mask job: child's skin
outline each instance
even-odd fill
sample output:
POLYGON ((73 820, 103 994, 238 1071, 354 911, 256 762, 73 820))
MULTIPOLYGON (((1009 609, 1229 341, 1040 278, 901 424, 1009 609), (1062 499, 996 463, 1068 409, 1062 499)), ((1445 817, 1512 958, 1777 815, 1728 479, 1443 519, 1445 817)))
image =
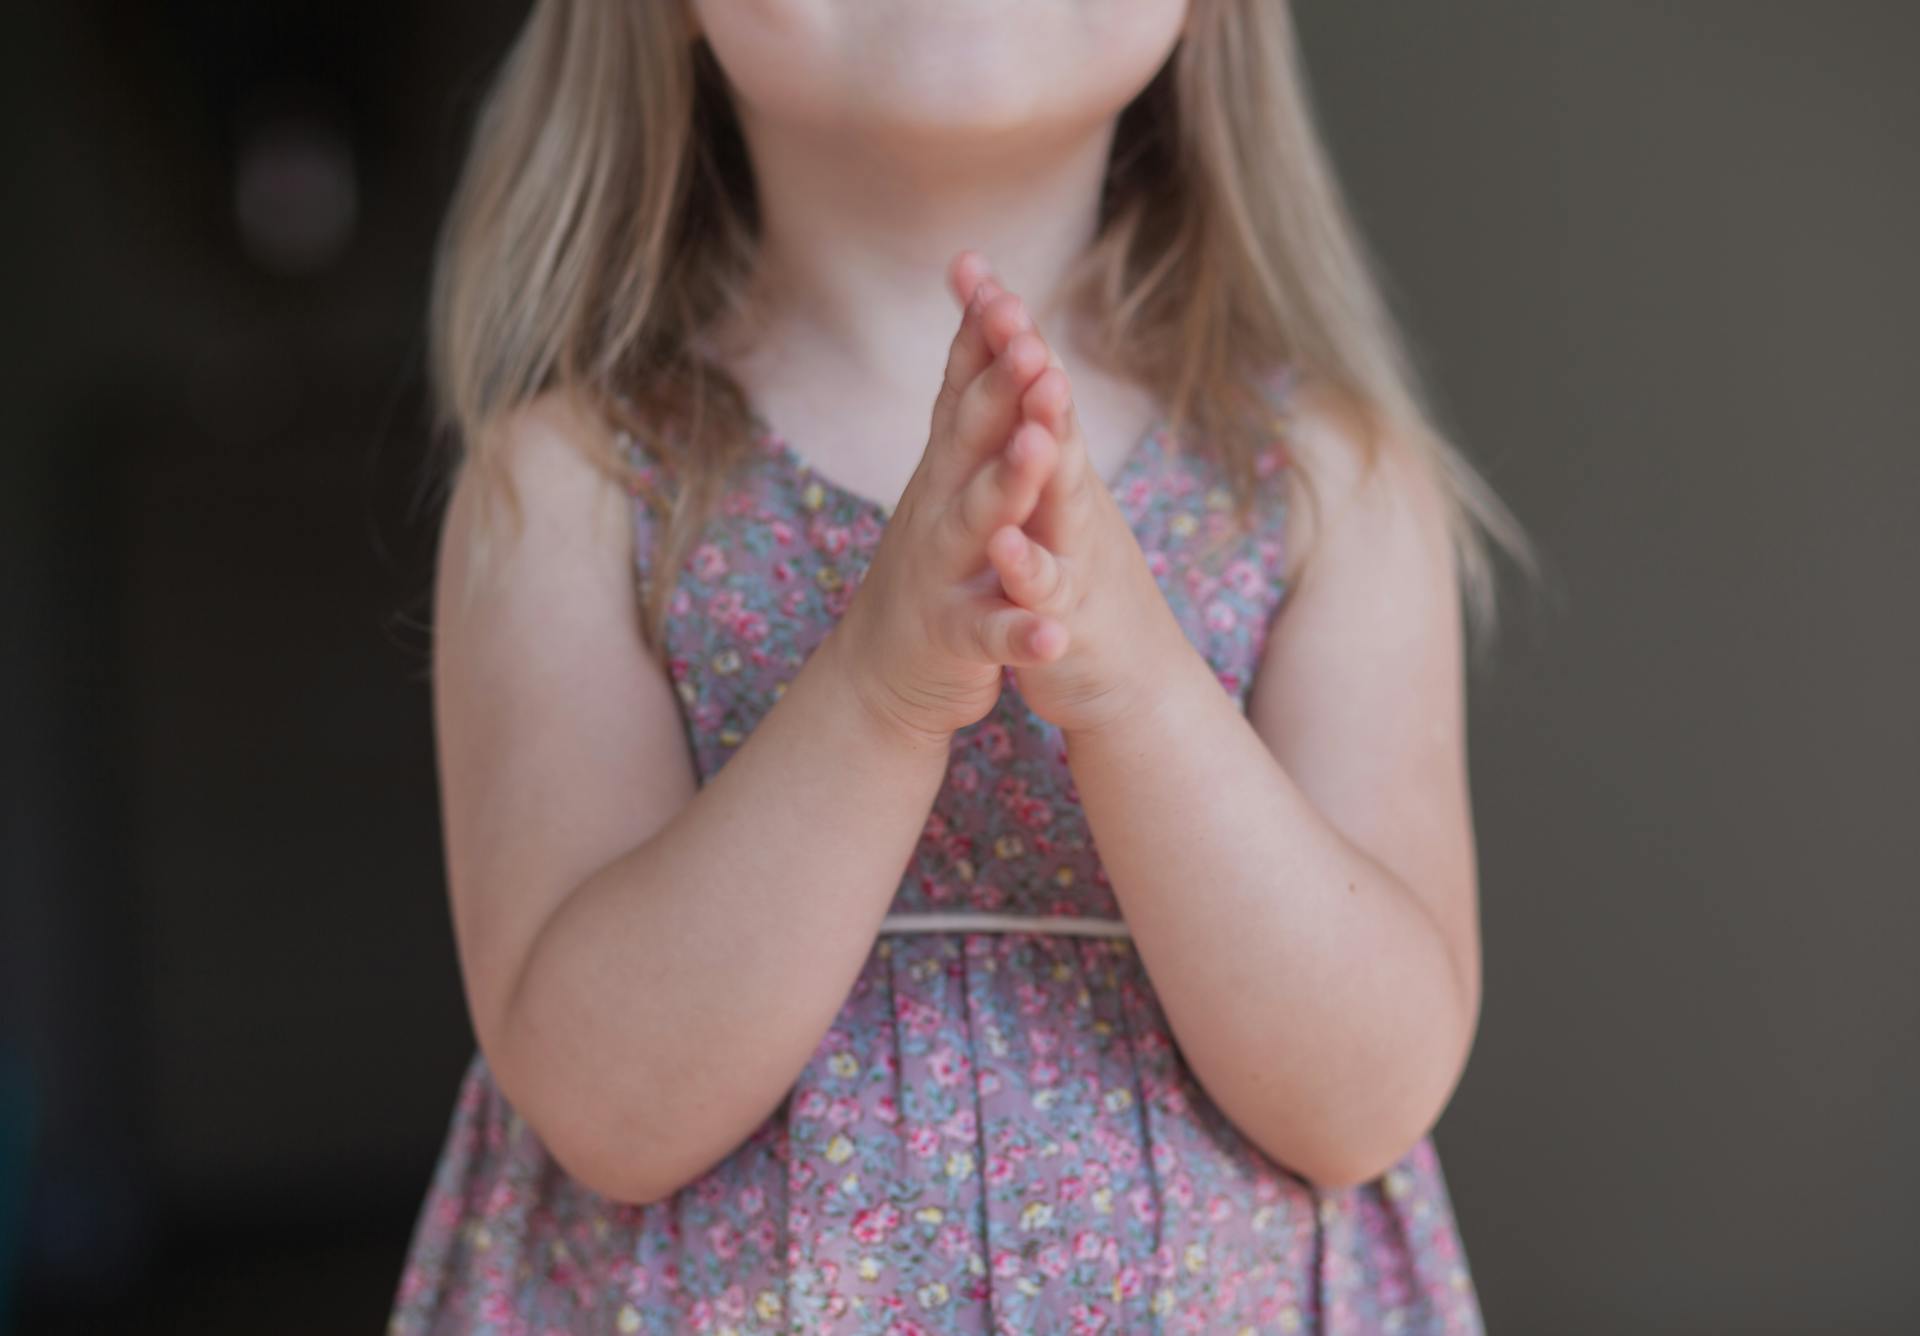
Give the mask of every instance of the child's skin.
MULTIPOLYGON (((1322 488, 1318 533, 1290 515, 1289 546, 1317 543, 1313 573, 1290 591, 1242 715, 1175 621, 1104 483, 1151 408, 1041 333, 1049 301, 1031 307, 1008 287, 1046 292, 1090 231, 1114 114, 1164 59, 1186 10, 1178 0, 1099 6, 1112 84, 1056 77, 1060 42, 978 40, 973 124, 937 89, 853 105, 863 43, 962 42, 970 28, 916 28, 957 7, 707 0, 694 5, 735 85, 767 223, 765 336, 732 366, 776 424, 802 423, 811 458, 869 495, 900 495, 854 602, 724 768, 697 788, 672 687, 631 632, 630 552, 616 521, 625 498, 600 484, 569 441, 601 428, 561 398, 542 399, 508 424, 529 521, 504 591, 463 617, 449 592, 437 598, 436 718, 457 934, 475 1027, 502 1089, 573 1175, 615 1199, 655 1201, 712 1167, 772 1113, 814 1052, 866 960, 946 770, 950 735, 991 709, 1007 663, 1032 709, 1057 724, 1105 867, 1189 1067, 1226 1114, 1276 1161, 1326 1187, 1377 1177, 1429 1127, 1458 1081, 1478 1016, 1479 962, 1456 589, 1433 484, 1394 464, 1363 480, 1354 466, 1358 418, 1330 396, 1303 396, 1289 447, 1322 488), (930 353, 926 276, 944 265, 954 300, 985 290, 930 353), (882 482, 909 429, 928 442, 904 488, 882 482), (1045 108, 1020 103, 1022 80, 1053 90, 1045 108), (925 388, 947 367, 928 433, 925 388)), ((441 552, 441 591, 455 588, 472 499, 456 489, 441 552)), ((1076 0, 1046 0, 1019 11, 1029 25, 1086 23, 1076 0)))

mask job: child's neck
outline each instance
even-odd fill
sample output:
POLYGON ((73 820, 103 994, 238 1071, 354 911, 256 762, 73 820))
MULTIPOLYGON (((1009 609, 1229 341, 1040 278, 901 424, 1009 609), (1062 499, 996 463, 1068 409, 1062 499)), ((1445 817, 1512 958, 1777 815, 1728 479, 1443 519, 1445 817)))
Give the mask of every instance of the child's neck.
POLYGON ((1112 419, 1118 440, 1126 441, 1153 406, 1078 364, 1053 304, 1061 277, 1094 235, 1113 120, 1049 134, 1026 131, 990 142, 853 145, 848 138, 762 122, 741 109, 761 207, 762 239, 753 328, 728 335, 722 357, 772 423, 819 462, 849 482, 863 480, 871 494, 897 495, 916 461, 960 311, 943 277, 948 260, 963 247, 982 251, 1004 284, 1025 298, 1075 380, 1076 393, 1093 416, 1112 419))

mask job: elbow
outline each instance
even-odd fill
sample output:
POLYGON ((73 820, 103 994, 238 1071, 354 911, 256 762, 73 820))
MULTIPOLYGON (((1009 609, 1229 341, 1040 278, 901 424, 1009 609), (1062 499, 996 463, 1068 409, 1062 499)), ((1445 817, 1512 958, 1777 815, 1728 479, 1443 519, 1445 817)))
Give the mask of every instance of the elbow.
POLYGON ((572 1073, 541 1065, 521 1044, 496 1043, 486 1057, 501 1097, 550 1158, 571 1180, 615 1205, 650 1206, 668 1199, 692 1177, 674 1172, 682 1158, 637 1112, 612 1109, 606 1089, 582 1089, 572 1073))

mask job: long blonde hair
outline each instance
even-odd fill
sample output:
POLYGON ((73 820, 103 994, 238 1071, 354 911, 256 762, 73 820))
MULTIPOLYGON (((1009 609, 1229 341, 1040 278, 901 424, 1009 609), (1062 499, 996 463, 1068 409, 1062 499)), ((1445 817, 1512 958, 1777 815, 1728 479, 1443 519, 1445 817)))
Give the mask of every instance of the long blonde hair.
MULTIPOLYGON (((641 590, 643 635, 658 654, 672 579, 753 437, 752 409, 735 381, 700 352, 700 333, 743 309, 759 221, 754 186, 724 77, 708 45, 690 32, 684 5, 663 0, 537 0, 484 103, 438 249, 430 321, 431 374, 441 426, 460 466, 477 466, 487 513, 497 492, 519 514, 494 428, 505 413, 552 389, 580 397, 612 427, 645 434, 673 484, 656 492, 637 485, 608 433, 588 449, 659 514, 649 585, 641 590)), ((1229 472, 1242 524, 1248 520, 1255 454, 1278 425, 1259 378, 1282 364, 1364 408, 1371 432, 1360 442, 1370 467, 1388 435, 1419 454, 1444 485, 1453 550, 1476 655, 1490 639, 1497 613, 1489 537, 1533 575, 1538 561, 1521 525, 1435 422, 1428 394, 1381 292, 1312 117, 1289 8, 1283 0, 1196 0, 1173 56, 1118 119, 1097 235, 1067 279, 1067 302, 1103 340, 1095 355, 1160 398, 1172 435, 1189 422, 1229 472)), ((493 548, 491 520, 478 526, 472 570, 485 570, 493 548)))

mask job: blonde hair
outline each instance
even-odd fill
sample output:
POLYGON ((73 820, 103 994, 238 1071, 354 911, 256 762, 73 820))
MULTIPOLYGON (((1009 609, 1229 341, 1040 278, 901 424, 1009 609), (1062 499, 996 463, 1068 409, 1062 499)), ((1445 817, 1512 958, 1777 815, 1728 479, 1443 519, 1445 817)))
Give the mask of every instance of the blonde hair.
MULTIPOLYGON (((658 654, 672 579, 753 437, 753 411, 733 379, 701 353, 701 334, 744 308, 759 222, 753 182, 722 70, 679 3, 626 0, 537 0, 485 101, 440 242, 430 316, 431 376, 445 435, 482 480, 519 513, 494 430, 505 413, 550 390, 579 397, 612 428, 645 436, 673 485, 656 491, 637 484, 615 447, 615 430, 588 448, 659 515, 641 626, 658 654)), ((1094 355, 1161 398, 1171 435, 1189 422, 1227 468, 1242 524, 1249 520, 1255 455, 1279 426, 1261 378, 1282 364, 1364 408, 1368 467, 1388 437, 1403 442, 1442 481, 1455 560, 1477 655, 1497 622, 1489 537, 1533 575, 1537 560, 1522 526, 1436 424, 1427 391, 1384 299, 1313 119, 1288 4, 1274 0, 1194 0, 1187 28, 1166 65, 1118 118, 1097 235, 1069 275, 1062 294, 1099 339, 1094 355)), ((475 572, 491 560, 491 524, 477 526, 475 572)))

